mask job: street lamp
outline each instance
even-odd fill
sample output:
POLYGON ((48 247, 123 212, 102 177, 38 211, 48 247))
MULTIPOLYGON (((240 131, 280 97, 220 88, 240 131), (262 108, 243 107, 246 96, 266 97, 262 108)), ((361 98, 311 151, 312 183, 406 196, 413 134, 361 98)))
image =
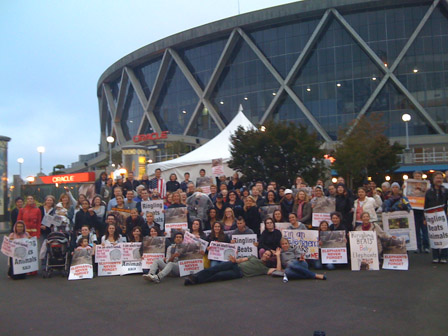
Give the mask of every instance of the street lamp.
POLYGON ((42 170, 42 155, 45 151, 45 147, 44 146, 40 146, 38 147, 37 148, 38 153, 39 151, 40 159, 40 171, 41 175, 43 173, 42 170))
POLYGON ((114 137, 110 136, 109 135, 106 139, 106 140, 109 144, 109 166, 112 166, 112 144, 115 140, 114 137))
POLYGON ((411 119, 411 116, 408 114, 404 114, 402 115, 402 119, 405 123, 406 129, 406 151, 408 152, 410 150, 409 145, 409 139, 408 128, 408 124, 411 119))
POLYGON ((118 171, 121 176, 122 176, 123 181, 124 183, 124 178, 127 172, 128 171, 124 168, 120 168, 118 171))
POLYGON ((19 175, 21 178, 22 168, 22 164, 24 163, 24 159, 22 158, 18 158, 17 161, 19 164, 19 175))

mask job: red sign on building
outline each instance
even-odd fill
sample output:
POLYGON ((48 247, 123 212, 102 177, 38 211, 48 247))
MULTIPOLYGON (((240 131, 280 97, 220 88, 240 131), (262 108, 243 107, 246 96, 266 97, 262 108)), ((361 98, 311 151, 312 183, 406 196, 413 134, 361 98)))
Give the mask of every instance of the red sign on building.
POLYGON ((60 175, 44 176, 40 176, 40 178, 44 184, 67 183, 95 182, 95 173, 93 172, 83 172, 85 173, 80 173, 68 174, 60 175))
POLYGON ((149 140, 154 140, 167 139, 169 131, 162 131, 160 134, 156 132, 155 133, 143 134, 137 135, 133 137, 134 144, 135 143, 136 143, 149 140))

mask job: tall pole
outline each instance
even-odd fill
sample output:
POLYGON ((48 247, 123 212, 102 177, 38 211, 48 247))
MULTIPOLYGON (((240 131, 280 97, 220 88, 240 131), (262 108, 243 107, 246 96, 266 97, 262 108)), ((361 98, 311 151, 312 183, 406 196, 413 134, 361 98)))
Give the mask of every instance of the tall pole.
POLYGON ((409 141, 408 126, 408 122, 405 122, 406 128, 406 151, 409 151, 410 150, 409 145, 409 141))
POLYGON ((109 166, 113 165, 112 164, 112 143, 109 143, 109 166))
POLYGON ((42 173, 42 152, 38 153, 40 154, 40 173, 42 173))

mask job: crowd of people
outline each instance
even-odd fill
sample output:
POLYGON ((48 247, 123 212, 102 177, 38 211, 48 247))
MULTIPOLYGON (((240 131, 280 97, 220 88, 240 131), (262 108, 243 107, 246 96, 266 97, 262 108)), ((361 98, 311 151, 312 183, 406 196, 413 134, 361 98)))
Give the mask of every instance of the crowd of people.
MULTIPOLYGON (((390 236, 382 230, 379 213, 403 210, 410 211, 412 206, 404 195, 402 186, 397 182, 385 182, 379 187, 372 181, 365 181, 364 185, 352 190, 348 188, 343 178, 339 177, 336 183, 325 184, 322 179, 312 183, 298 176, 292 186, 280 186, 274 181, 258 181, 248 184, 243 183, 236 172, 231 178, 222 177, 216 178, 216 183, 209 186, 210 192, 206 193, 191 180, 189 172, 184 174, 184 178, 180 183, 176 174, 171 174, 168 181, 163 180, 161 169, 156 169, 154 179, 136 180, 130 171, 125 181, 120 175, 115 182, 103 172, 95 183, 95 195, 91 201, 81 193, 76 200, 68 188, 58 199, 51 195, 46 196, 42 205, 37 208, 34 196, 18 197, 15 201, 15 207, 11 213, 11 230, 10 239, 37 237, 41 244, 52 231, 62 231, 71 236, 72 250, 79 246, 93 246, 97 244, 115 244, 121 242, 141 242, 145 236, 165 237, 164 224, 155 222, 155 213, 142 211, 142 202, 149 200, 163 200, 165 209, 184 207, 188 210, 188 230, 202 240, 232 243, 231 234, 257 234, 258 257, 240 258, 230 258, 229 262, 212 262, 209 268, 186 278, 185 284, 190 285, 213 281, 265 274, 282 275, 286 283, 290 279, 304 279, 309 278, 326 280, 326 276, 312 272, 308 267, 334 269, 332 264, 324 265, 319 261, 308 262, 298 250, 290 247, 288 240, 284 239, 275 224, 288 222, 290 230, 346 231, 374 231, 377 236, 381 255, 381 240, 390 236), (322 220, 318 228, 312 226, 313 209, 323 205, 330 200, 334 201, 335 211, 331 213, 331 223, 322 220), (44 217, 58 215, 63 218, 59 226, 50 226, 42 224, 44 217), (260 207, 275 205, 279 208, 262 221, 260 207), (124 220, 115 214, 119 211, 129 212, 129 216, 124 220)), ((179 255, 176 251, 184 237, 182 231, 171 235, 165 258, 155 262, 143 277, 147 280, 159 283, 163 277, 170 274, 179 276, 177 263, 179 255)), ((432 183, 425 196, 425 208, 443 205, 447 211, 448 190, 442 185, 445 175, 441 172, 434 172, 432 176, 432 183)), ((417 253, 430 253, 428 233, 423 210, 414 210, 414 215, 417 240, 417 253)), ((434 263, 447 264, 448 249, 432 249, 432 259, 434 263)), ((422 180, 423 172, 415 171, 412 178, 422 180)), ((200 177, 206 176, 206 171, 201 168, 200 177)), ((13 276, 11 268, 8 275, 13 276)))

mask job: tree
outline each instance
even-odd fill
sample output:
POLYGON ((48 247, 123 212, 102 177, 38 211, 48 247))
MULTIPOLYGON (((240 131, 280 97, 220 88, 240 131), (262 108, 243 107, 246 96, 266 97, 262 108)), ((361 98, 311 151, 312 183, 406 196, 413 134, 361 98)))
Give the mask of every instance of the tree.
POLYGON ((361 185, 363 180, 369 176, 378 184, 383 181, 386 174, 391 173, 399 167, 399 155, 403 150, 403 146, 396 142, 391 145, 388 139, 384 134, 386 126, 382 119, 382 114, 370 114, 372 115, 362 117, 352 131, 347 135, 348 128, 341 131, 339 137, 342 141, 337 146, 334 155, 336 160, 332 167, 337 171, 339 175, 345 177, 350 186, 357 185, 361 185))
POLYGON ((298 126, 292 123, 278 123, 271 121, 264 125, 266 130, 261 132, 257 129, 245 130, 240 126, 231 138, 231 159, 228 166, 243 174, 244 181, 254 181, 258 180, 271 181, 276 181, 279 185, 290 186, 298 175, 302 176, 305 180, 313 183, 319 178, 325 176, 326 168, 323 157, 323 152, 320 148, 321 143, 316 134, 309 134, 306 127, 302 125, 298 126))

